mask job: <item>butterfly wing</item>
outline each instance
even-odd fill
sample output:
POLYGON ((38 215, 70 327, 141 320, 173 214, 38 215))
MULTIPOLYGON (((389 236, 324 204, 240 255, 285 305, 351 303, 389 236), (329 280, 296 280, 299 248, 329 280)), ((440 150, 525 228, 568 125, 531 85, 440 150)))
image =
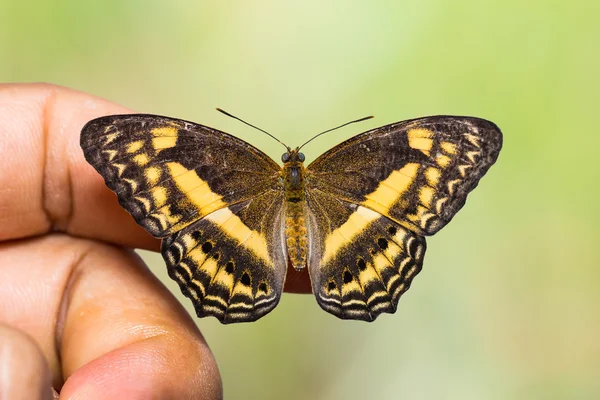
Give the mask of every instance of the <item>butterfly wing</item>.
POLYGON ((307 167, 308 204, 313 214, 309 229, 313 242, 309 257, 309 269, 314 291, 321 307, 341 318, 372 320, 382 312, 394 312, 400 295, 407 290, 414 276, 420 271, 426 246, 424 236, 434 234, 447 224, 465 203, 468 193, 476 187, 480 179, 496 160, 502 145, 502 135, 497 126, 487 120, 465 117, 435 116, 401 122, 372 130, 356 136, 325 153, 307 167))
POLYGON ((280 180, 280 167, 266 155, 244 141, 214 129, 187 121, 151 115, 115 115, 92 120, 81 131, 81 145, 86 159, 104 178, 107 186, 117 194, 120 204, 152 235, 163 239, 163 254, 172 277, 178 281, 184 293, 191 298, 199 316, 214 315, 223 322, 251 321, 258 318, 276 306, 281 293, 286 267, 283 244, 278 229, 283 198, 280 180), (255 210, 267 208, 272 211, 272 215, 264 216, 255 210))
POLYGON ((267 193, 260 196, 216 211, 163 240, 162 251, 171 278, 178 282, 183 293, 192 300, 198 316, 214 315, 223 323, 254 321, 272 310, 278 303, 283 287, 287 262, 287 256, 284 250, 282 219, 283 196, 281 192, 267 193))
POLYGON ((311 240, 308 262, 313 291, 321 308, 343 319, 356 319, 372 321, 381 313, 395 313, 398 298, 409 288, 412 280, 421 269, 426 246, 424 237, 417 235, 391 219, 363 206, 347 202, 329 194, 314 190, 308 196, 308 201, 311 212, 309 223, 309 233, 311 240))
POLYGON ((92 120, 82 129, 81 146, 87 161, 103 176, 108 187, 117 194, 120 204, 152 235, 162 238, 170 235, 216 210, 255 197, 274 186, 278 180, 280 168, 273 160, 249 144, 235 137, 202 125, 176 119, 151 115, 115 115, 92 120))

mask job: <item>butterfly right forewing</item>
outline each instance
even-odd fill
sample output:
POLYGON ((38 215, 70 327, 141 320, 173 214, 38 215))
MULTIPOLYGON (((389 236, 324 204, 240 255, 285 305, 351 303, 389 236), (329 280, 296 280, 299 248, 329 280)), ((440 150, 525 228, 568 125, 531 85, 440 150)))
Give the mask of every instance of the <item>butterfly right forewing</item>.
POLYGON ((434 116, 405 121, 381 127, 356 136, 326 152, 307 167, 309 179, 309 189, 323 191, 352 203, 362 205, 390 218, 420 235, 432 235, 448 223, 465 203, 468 193, 476 187, 479 181, 498 157, 502 144, 502 134, 496 125, 486 120, 470 117, 434 116))

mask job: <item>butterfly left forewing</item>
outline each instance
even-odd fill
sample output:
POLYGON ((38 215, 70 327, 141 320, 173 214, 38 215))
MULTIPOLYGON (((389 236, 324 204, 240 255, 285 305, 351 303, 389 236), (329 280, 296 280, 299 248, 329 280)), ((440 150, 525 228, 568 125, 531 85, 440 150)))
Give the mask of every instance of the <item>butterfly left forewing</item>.
POLYGON ((247 143, 231 135, 199 124, 172 118, 153 115, 135 114, 106 116, 91 121, 84 126, 81 135, 81 145, 86 159, 103 177, 107 186, 116 193, 120 204, 152 235, 162 238, 174 233, 216 210, 255 197, 276 185, 279 179, 280 167, 266 155, 247 143))

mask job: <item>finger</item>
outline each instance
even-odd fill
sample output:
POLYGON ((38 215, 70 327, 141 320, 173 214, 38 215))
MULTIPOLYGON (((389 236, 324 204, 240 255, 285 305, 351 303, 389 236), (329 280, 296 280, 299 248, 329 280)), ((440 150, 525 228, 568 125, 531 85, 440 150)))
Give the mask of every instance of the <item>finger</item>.
MULTIPOLYGON (((79 144, 79 137, 82 126, 91 119, 108 114, 129 113, 127 109, 98 98, 57 86, 41 84, 0 84, 0 130, 3 134, 3 139, 0 143, 0 158, 2 162, 2 172, 0 176, 0 241, 34 236, 53 231, 61 231, 76 236, 100 240, 129 247, 158 250, 159 242, 144 231, 118 203, 116 196, 105 185, 101 177, 84 159, 79 144)), ((286 290, 308 294, 311 290, 307 273, 299 274, 290 268, 286 290)))
POLYGON ((53 396, 53 391, 51 387, 51 375, 44 356, 32 338, 20 331, 6 325, 0 324, 0 398, 15 400, 34 400, 38 399, 51 400, 53 396))
POLYGON ((46 237, 20 241, 0 246, 0 277, 3 284, 0 288, 0 318, 28 333, 38 342, 52 369, 55 387, 61 387, 63 375, 66 379, 60 395, 66 398, 144 398, 218 398, 221 394, 221 382, 215 361, 206 343, 188 314, 148 270, 134 253, 106 245, 61 235, 51 235, 46 237))
POLYGON ((311 293, 312 290, 310 278, 308 272, 308 268, 304 268, 302 271, 298 271, 292 266, 291 261, 288 264, 284 288, 285 292, 296 293, 311 293))
POLYGON ((118 203, 116 197, 104 184, 103 180, 84 159, 79 144, 79 137, 82 126, 91 119, 108 114, 129 113, 127 109, 98 98, 56 86, 41 84, 0 84, 0 129, 2 136, 0 147, 0 158, 3 162, 0 177, 0 240, 30 237, 52 231, 60 231, 83 237, 92 238, 133 247, 155 250, 159 248, 159 242, 151 238, 118 203))

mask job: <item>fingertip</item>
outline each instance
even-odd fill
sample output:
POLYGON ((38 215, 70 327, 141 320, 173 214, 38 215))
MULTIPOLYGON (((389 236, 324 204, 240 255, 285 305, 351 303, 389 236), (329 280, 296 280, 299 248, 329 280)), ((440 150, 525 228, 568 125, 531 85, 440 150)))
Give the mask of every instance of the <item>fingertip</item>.
POLYGON ((222 385, 220 375, 213 356, 207 346, 199 345, 194 341, 185 341, 178 337, 167 334, 154 337, 119 348, 96 359, 77 370, 66 382, 60 394, 72 400, 81 399, 125 398, 130 399, 164 398, 191 399, 222 399, 222 385), (186 348, 182 351, 183 343, 186 348))
POLYGON ((222 390, 220 377, 216 361, 202 335, 182 306, 148 270, 139 256, 130 251, 98 243, 94 243, 78 261, 77 271, 68 285, 68 308, 65 314, 64 330, 61 335, 61 351, 62 371, 68 378, 60 394, 70 399, 111 398, 141 399, 152 398, 183 398, 218 399, 222 390))

